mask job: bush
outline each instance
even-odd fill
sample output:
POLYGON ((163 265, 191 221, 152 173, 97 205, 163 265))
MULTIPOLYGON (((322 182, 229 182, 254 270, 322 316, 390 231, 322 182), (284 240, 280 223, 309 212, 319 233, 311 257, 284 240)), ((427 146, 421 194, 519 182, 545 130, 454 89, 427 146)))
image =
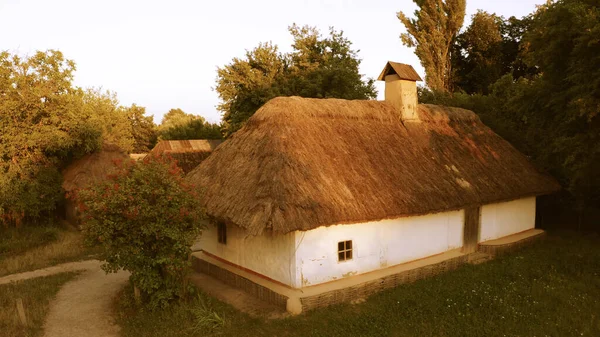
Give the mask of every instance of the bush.
POLYGON ((186 292, 184 280, 189 268, 188 256, 191 252, 191 244, 200 232, 203 211, 198 207, 197 194, 193 187, 183 181, 182 172, 176 165, 174 161, 167 158, 153 158, 147 161, 118 163, 116 173, 109 175, 109 180, 77 192, 74 197, 83 216, 85 232, 89 242, 98 244, 103 248, 102 259, 107 262, 102 267, 107 272, 114 272, 123 269, 131 272, 131 280, 141 293, 141 299, 150 309, 165 308, 171 301, 181 298, 186 292))

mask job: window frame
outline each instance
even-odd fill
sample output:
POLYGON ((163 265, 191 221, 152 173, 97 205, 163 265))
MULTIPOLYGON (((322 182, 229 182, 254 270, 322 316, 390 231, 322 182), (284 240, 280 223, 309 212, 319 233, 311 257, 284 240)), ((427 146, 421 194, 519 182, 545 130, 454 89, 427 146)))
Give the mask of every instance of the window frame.
POLYGON ((337 244, 337 255, 338 263, 346 262, 349 261, 353 260, 354 254, 353 252, 354 248, 353 240, 349 239, 351 240, 347 240, 339 241, 337 244))
POLYGON ((227 243, 227 227, 226 223, 222 222, 217 222, 217 242, 220 244, 226 245, 227 243))

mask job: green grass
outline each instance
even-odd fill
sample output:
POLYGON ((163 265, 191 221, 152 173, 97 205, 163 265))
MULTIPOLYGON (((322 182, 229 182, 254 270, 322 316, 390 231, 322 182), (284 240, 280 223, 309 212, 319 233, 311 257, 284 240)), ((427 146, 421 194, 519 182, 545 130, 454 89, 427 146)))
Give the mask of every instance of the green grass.
POLYGON ((0 337, 15 337, 24 336, 33 337, 42 335, 42 327, 44 320, 49 308, 49 304, 63 284, 74 278, 78 273, 64 273, 22 281, 15 283, 0 285, 0 337), (18 317, 16 306, 16 301, 19 297, 22 300, 28 323, 27 327, 22 326, 18 317))
POLYGON ((596 235, 585 236, 567 233, 550 235, 544 242, 504 257, 477 266, 467 265, 455 271, 380 293, 357 305, 339 305, 280 320, 267 321, 248 317, 223 303, 213 300, 211 304, 212 310, 225 320, 224 328, 201 334, 193 331, 194 319, 193 310, 201 304, 196 300, 174 307, 166 312, 156 313, 126 309, 122 303, 118 309, 123 336, 373 336, 600 336, 600 237, 596 235))
POLYGON ((24 225, 19 228, 0 228, 0 276, 42 268, 61 263, 81 260, 90 258, 90 256, 97 253, 97 249, 90 248, 85 245, 82 235, 79 231, 66 229, 56 225, 47 224, 49 225, 33 226, 24 225))
POLYGON ((25 252, 30 249, 56 241, 59 237, 60 232, 60 228, 56 226, 46 225, 44 226, 23 226, 19 228, 4 228, 0 229, 0 258, 25 252))

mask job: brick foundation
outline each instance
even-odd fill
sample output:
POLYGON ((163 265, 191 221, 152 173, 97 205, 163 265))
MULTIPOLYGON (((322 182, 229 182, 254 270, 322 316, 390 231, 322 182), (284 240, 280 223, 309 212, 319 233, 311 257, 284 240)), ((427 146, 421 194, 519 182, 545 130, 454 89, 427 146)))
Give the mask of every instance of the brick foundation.
POLYGON ((311 310, 316 308, 325 307, 333 304, 350 302, 357 299, 366 298, 380 291, 396 287, 401 284, 410 283, 425 278, 434 276, 448 271, 457 269, 458 267, 467 262, 467 254, 435 264, 422 267, 391 275, 375 280, 342 289, 340 289, 300 299, 302 304, 303 311, 311 310))
POLYGON ((213 277, 227 284, 238 288, 266 302, 273 304, 286 311, 287 297, 275 292, 248 279, 194 256, 192 258, 192 267, 195 271, 203 273, 213 277))

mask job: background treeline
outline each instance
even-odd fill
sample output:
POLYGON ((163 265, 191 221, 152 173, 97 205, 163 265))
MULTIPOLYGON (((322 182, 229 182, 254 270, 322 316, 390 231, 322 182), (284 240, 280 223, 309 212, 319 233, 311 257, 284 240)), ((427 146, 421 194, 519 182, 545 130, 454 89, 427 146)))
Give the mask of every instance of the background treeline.
POLYGON ((420 102, 461 107, 475 111, 486 124, 534 161, 537 165, 557 178, 565 189, 557 195, 540 198, 538 217, 545 226, 556 225, 600 229, 600 2, 592 0, 561 0, 542 5, 533 13, 520 19, 512 17, 507 19, 481 11, 473 15, 471 23, 454 36, 447 62, 451 68, 445 86, 419 89, 420 102))
POLYGON ((142 153, 151 150, 159 139, 220 138, 220 126, 205 122, 201 117, 186 114, 178 109, 168 113, 160 126, 155 125, 152 116, 147 116, 145 108, 136 105, 120 106, 115 93, 96 89, 82 89, 73 85, 75 63, 64 58, 62 52, 50 50, 24 58, 5 52, 0 52, 0 225, 8 226, 19 225, 24 222, 34 223, 53 214, 63 200, 61 171, 72 161, 86 154, 99 150, 104 143, 115 144, 127 153, 142 153))

